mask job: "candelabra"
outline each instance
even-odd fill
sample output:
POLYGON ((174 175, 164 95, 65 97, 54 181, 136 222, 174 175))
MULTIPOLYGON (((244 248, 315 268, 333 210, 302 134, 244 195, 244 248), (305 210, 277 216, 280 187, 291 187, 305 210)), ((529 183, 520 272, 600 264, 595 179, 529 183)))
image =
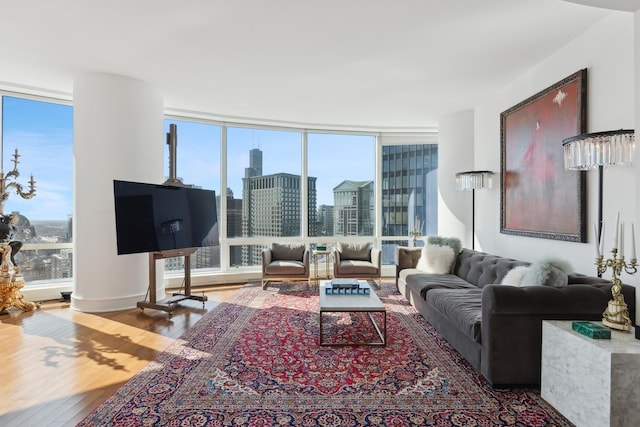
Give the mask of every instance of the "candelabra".
POLYGON ((18 195, 24 199, 31 199, 35 194, 35 181, 32 174, 29 181, 29 191, 23 191, 23 186, 16 181, 20 174, 19 173, 17 168, 19 155, 18 153, 18 149, 16 148, 14 153, 12 162, 14 163, 13 169, 5 174, 0 171, 0 215, 3 215, 4 209, 4 204, 8 198, 10 193, 10 189, 14 188, 17 195, 18 195))
POLYGON ((5 174, 0 171, 0 313, 12 306, 24 311, 30 311, 37 307, 37 304, 25 300, 20 291, 24 284, 24 279, 18 266, 15 262, 15 256, 22 246, 21 242, 11 240, 15 228, 14 223, 17 218, 14 214, 4 216, 4 205, 10 194, 10 189, 15 189, 15 193, 25 199, 31 199, 35 194, 35 181, 32 174, 29 183, 29 191, 24 191, 22 185, 16 181, 19 176, 18 167, 19 154, 16 147, 13 157, 13 169, 5 174))
POLYGON ((422 224, 420 220, 416 217, 413 230, 409 231, 409 236, 412 238, 413 242, 413 246, 416 247, 417 245, 417 240, 422 234, 422 224))
POLYGON ((621 281, 619 277, 623 270, 628 274, 632 275, 637 272, 637 260, 635 256, 631 258, 630 263, 625 263, 624 256, 618 257, 618 251, 616 247, 612 251, 612 258, 606 259, 601 255, 596 258, 597 271, 601 274, 607 271, 610 267, 612 271, 612 276, 611 280, 612 284, 612 293, 613 299, 608 302, 608 306, 603 313, 603 324, 611 328, 629 332, 631 328, 631 322, 628 309, 621 291, 621 281))

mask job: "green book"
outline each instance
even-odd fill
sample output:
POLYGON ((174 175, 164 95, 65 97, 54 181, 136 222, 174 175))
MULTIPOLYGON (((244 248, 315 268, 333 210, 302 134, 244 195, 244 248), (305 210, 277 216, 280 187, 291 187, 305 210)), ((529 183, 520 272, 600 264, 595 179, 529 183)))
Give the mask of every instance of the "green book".
POLYGON ((574 321, 572 324, 572 329, 577 332, 590 338, 597 339, 611 339, 611 330, 605 327, 589 321, 574 321))

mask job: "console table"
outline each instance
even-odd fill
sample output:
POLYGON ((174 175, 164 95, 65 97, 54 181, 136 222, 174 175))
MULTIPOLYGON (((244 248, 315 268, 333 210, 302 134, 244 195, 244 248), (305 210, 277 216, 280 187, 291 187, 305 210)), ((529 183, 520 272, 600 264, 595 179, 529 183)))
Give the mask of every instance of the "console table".
POLYGON ((640 426, 640 340, 635 340, 633 333, 611 330, 611 339, 593 339, 572 331, 572 321, 545 321, 542 326, 542 357, 541 396, 577 426, 593 427, 614 426, 640 426))

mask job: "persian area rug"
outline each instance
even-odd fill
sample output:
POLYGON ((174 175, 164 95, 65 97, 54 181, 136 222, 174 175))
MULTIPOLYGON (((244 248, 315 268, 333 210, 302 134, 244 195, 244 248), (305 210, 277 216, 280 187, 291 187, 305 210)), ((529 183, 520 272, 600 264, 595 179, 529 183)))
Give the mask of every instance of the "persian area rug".
MULTIPOLYGON (((237 426, 241 425, 358 426, 367 425, 432 426, 571 426, 569 422, 541 399, 538 388, 520 388, 496 391, 451 347, 395 289, 395 284, 386 283, 377 292, 387 307, 387 345, 383 347, 348 346, 344 347, 319 346, 319 298, 317 286, 302 284, 278 284, 264 290, 258 285, 248 285, 235 293, 228 302, 219 304, 166 351, 161 354, 79 424, 83 426, 237 426)), ((373 339, 378 336, 365 313, 330 313, 323 316, 324 337, 335 341, 373 339)))

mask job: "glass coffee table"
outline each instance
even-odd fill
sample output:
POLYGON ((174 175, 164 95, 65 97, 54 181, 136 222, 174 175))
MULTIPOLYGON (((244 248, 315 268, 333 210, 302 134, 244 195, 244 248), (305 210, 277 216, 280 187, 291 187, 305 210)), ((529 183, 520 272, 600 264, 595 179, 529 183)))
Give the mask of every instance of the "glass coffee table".
MULTIPOLYGON (((386 334, 387 322, 386 309, 383 303, 371 287, 368 295, 327 295, 325 292, 326 285, 331 283, 331 280, 325 280, 320 282, 319 288, 320 300, 320 315, 319 322, 320 332, 319 343, 323 346, 386 346, 386 334), (368 342, 340 342, 324 341, 324 335, 323 318, 326 313, 338 313, 340 312, 352 313, 361 312, 366 312, 377 334, 379 340, 368 342), (380 318, 382 324, 381 328, 376 320, 376 316, 380 318)), ((366 281, 359 281, 362 287, 365 285, 370 287, 366 281)))

